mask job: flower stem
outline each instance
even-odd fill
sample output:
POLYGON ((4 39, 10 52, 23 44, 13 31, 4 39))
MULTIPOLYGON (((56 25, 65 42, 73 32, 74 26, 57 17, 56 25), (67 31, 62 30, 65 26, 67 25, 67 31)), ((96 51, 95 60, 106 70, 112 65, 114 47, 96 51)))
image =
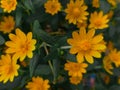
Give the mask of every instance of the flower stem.
MULTIPOLYGON (((53 80, 53 84, 55 84, 56 79, 55 78, 55 74, 53 66, 50 60, 48 60, 48 63, 50 67, 53 74, 54 79, 53 80)), ((47 46, 46 43, 43 43, 43 46, 47 55, 49 54, 48 50, 46 46, 47 46)))

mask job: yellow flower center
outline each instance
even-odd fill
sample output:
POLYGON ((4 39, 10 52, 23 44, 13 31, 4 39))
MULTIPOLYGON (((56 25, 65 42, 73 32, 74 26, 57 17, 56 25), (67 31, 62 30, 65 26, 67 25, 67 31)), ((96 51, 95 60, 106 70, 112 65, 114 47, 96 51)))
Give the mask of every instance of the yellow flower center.
POLYGON ((73 11, 73 15, 77 17, 80 15, 80 11, 79 8, 74 8, 73 11))
POLYGON ((91 43, 87 40, 85 40, 79 43, 81 44, 79 45, 82 50, 86 51, 91 49, 91 43))
POLYGON ((96 28, 97 27, 100 27, 102 23, 101 24, 101 20, 97 20, 95 23, 96 28))
POLYGON ((29 49, 28 48, 28 44, 27 43, 22 45, 21 46, 20 48, 23 53, 26 53, 29 49))

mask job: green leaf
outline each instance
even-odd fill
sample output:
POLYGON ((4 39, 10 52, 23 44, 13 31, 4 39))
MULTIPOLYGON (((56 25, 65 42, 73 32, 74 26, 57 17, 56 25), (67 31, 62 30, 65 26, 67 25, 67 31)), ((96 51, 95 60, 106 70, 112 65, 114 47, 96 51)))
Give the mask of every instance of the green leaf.
POLYGON ((51 70, 49 66, 47 65, 38 65, 35 71, 35 75, 34 73, 35 76, 42 75, 47 75, 51 73, 51 70))
POLYGON ((32 11, 33 13, 34 11, 34 9, 33 4, 31 0, 24 0, 24 2, 23 2, 25 6, 27 9, 32 11))
POLYGON ((59 57, 58 54, 57 48, 53 47, 50 49, 49 55, 48 53, 47 57, 46 55, 44 59, 46 61, 56 59, 59 57))
POLYGON ((30 77, 32 77, 36 67, 37 67, 37 66, 39 59, 39 54, 35 54, 34 56, 30 61, 29 69, 30 73, 30 77))
POLYGON ((21 24, 22 14, 21 10, 19 8, 16 12, 15 20, 16 22, 16 27, 17 27, 21 24))
POLYGON ((60 61, 58 59, 54 59, 53 62, 54 74, 54 75, 55 80, 58 76, 60 71, 60 61))
POLYGON ((0 35, 0 45, 1 45, 5 43, 5 39, 0 35))

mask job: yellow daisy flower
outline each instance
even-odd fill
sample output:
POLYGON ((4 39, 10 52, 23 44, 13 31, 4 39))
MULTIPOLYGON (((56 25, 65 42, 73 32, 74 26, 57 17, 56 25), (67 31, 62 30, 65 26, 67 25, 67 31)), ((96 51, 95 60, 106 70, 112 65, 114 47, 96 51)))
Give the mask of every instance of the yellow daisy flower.
POLYGON ((45 12, 51 14, 51 15, 55 15, 57 13, 59 13, 57 12, 61 10, 61 5, 59 1, 57 0, 49 0, 44 4, 45 10, 45 12))
POLYGON ((17 1, 18 0, 0 0, 1 5, 0 5, 2 9, 3 7, 4 12, 6 12, 10 13, 10 12, 15 10, 16 9, 17 1))
POLYGON ((107 0, 109 4, 110 4, 114 7, 116 7, 117 3, 117 1, 115 0, 107 0))
POLYGON ((77 85, 81 82, 82 78, 83 77, 70 77, 70 83, 77 85))
POLYGON ((95 10, 95 12, 91 14, 90 19, 90 23, 89 28, 99 29, 103 29, 108 27, 108 24, 106 24, 110 21, 109 20, 107 15, 103 15, 103 11, 97 12, 95 10))
POLYGON ((111 51, 108 55, 110 60, 114 63, 116 67, 119 67, 120 65, 120 51, 117 51, 117 49, 115 49, 111 51))
POLYGON ((70 24, 71 23, 76 24, 78 22, 83 22, 83 20, 87 20, 87 17, 86 17, 89 13, 85 10, 87 10, 87 6, 85 4, 84 6, 84 1, 82 0, 75 0, 75 3, 74 0, 70 0, 70 2, 71 3, 67 4, 67 9, 66 7, 65 11, 67 15, 66 16, 66 20, 68 20, 70 24))
POLYGON ((101 56, 101 52, 105 50, 106 48, 105 44, 103 42, 103 38, 102 34, 101 34, 94 36, 95 32, 95 30, 93 29, 89 30, 87 34, 85 28, 81 28, 79 32, 74 31, 72 34, 73 38, 68 39, 67 42, 72 46, 70 50, 70 53, 73 54, 77 54, 77 61, 79 62, 83 62, 84 60, 84 56, 85 58, 88 62, 92 64, 93 62, 93 57, 100 58, 101 56))
POLYGON ((86 63, 82 63, 72 62, 68 61, 65 65, 65 68, 64 69, 68 71, 69 76, 76 77, 82 77, 82 73, 86 73, 86 69, 85 69, 88 65, 86 63))
POLYGON ((114 70, 113 69, 112 63, 108 56, 105 56, 103 60, 104 69, 110 74, 112 75, 114 73, 110 70, 114 70))
POLYGON ((30 90, 49 90, 50 86, 48 83, 50 82, 47 80, 43 80, 43 78, 39 77, 33 77, 32 80, 32 82, 28 82, 28 84, 26 86, 27 89, 30 90))
POLYGON ((4 44, 9 48, 7 50, 6 48, 6 53, 13 54, 13 60, 17 60, 19 57, 21 62, 22 61, 23 61, 27 55, 30 59, 31 58, 33 57, 33 52, 31 51, 35 50, 35 48, 36 40, 34 39, 32 39, 32 32, 30 32, 26 35, 25 36, 24 32, 22 32, 18 27, 15 32, 16 32, 16 35, 11 33, 9 35, 10 41, 8 41, 4 44))
POLYGON ((99 0, 92 0, 92 6, 96 8, 99 8, 100 7, 100 3, 99 0))
POLYGON ((17 70, 21 67, 17 64, 16 63, 16 62, 12 60, 11 56, 8 54, 6 55, 2 55, 0 61, 0 82, 3 81, 3 83, 6 83, 9 79, 12 83, 13 81, 15 76, 18 76, 18 71, 17 70))
POLYGON ((9 17, 3 17, 3 21, 0 22, 0 31, 2 31, 4 33, 9 33, 13 30, 15 26, 15 22, 13 17, 11 16, 7 16, 9 17))

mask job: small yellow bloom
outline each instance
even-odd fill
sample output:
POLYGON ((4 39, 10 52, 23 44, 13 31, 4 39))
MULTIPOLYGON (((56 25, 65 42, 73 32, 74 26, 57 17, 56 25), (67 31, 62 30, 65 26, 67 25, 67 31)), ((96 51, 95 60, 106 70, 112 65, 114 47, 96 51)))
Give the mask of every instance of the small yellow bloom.
POLYGON ((69 76, 76 77, 82 77, 82 74, 85 73, 86 73, 86 69, 85 69, 88 65, 86 63, 82 63, 72 62, 68 61, 65 65, 65 68, 64 69, 68 71, 69 76))
POLYGON ((17 35, 10 33, 9 35, 10 41, 8 41, 4 44, 9 48, 7 50, 6 48, 6 53, 13 54, 13 60, 17 60, 19 57, 21 62, 22 61, 23 61, 27 55, 30 59, 31 58, 33 57, 33 52, 31 51, 35 50, 35 49, 36 40, 34 39, 32 39, 32 32, 30 32, 26 35, 23 33, 25 32, 23 32, 18 28, 15 30, 16 34, 17 35))
POLYGON ((30 90, 49 90, 50 86, 48 83, 50 82, 47 80, 43 80, 43 78, 39 77, 33 77, 32 80, 32 82, 28 82, 28 84, 26 86, 27 89, 30 90))
POLYGON ((9 33, 13 30, 15 26, 15 22, 13 17, 11 16, 7 16, 9 17, 3 17, 3 21, 0 21, 0 31, 2 31, 4 33, 9 33))
POLYGON ((117 49, 115 49, 111 51, 108 55, 110 60, 114 63, 116 67, 119 67, 120 65, 120 51, 117 51, 117 49))
POLYGON ((84 1, 82 0, 75 0, 75 3, 74 0, 70 0, 70 2, 71 3, 67 4, 67 9, 66 7, 65 11, 67 15, 66 16, 66 20, 68 20, 70 24, 71 23, 76 24, 78 22, 82 23, 84 21, 82 20, 87 20, 87 16, 89 13, 85 10, 87 10, 87 6, 85 4, 84 6, 84 1))
POLYGON ((108 15, 103 15, 103 11, 97 12, 95 10, 95 12, 91 14, 90 19, 90 23, 89 28, 99 29, 103 29, 108 27, 108 24, 107 23, 109 22, 108 15))
POLYGON ((8 54, 6 55, 2 55, 0 61, 0 82, 3 81, 3 83, 6 83, 9 79, 12 83, 13 81, 15 76, 18 76, 18 71, 16 70, 18 70, 20 66, 17 64, 16 63, 16 62, 12 60, 11 56, 8 54))
POLYGON ((98 0, 92 0, 92 6, 96 8, 99 8, 100 6, 100 1, 98 0))
POLYGON ((71 46, 70 53, 73 54, 77 54, 77 61, 79 62, 83 62, 84 60, 84 56, 85 58, 88 62, 92 64, 94 61, 93 62, 93 57, 100 58, 101 56, 101 52, 105 50, 106 48, 105 44, 103 42, 103 38, 102 34, 101 34, 94 36, 95 34, 95 30, 93 29, 89 30, 87 34, 85 28, 81 28, 79 32, 74 31, 72 34, 73 38, 68 39, 67 41, 72 47, 71 46))
POLYGON ((77 85, 81 82, 82 78, 83 77, 70 77, 70 83, 77 85))
POLYGON ((57 12, 61 10, 61 5, 59 1, 57 0, 49 0, 44 4, 45 10, 45 12, 51 14, 51 15, 55 15, 57 13, 59 13, 57 12))
POLYGON ((16 9, 17 1, 18 0, 0 0, 1 5, 1 9, 2 7, 5 13, 6 12, 10 13, 10 12, 15 10, 16 9))
POLYGON ((104 69, 110 74, 112 75, 114 73, 110 70, 114 70, 113 69, 112 63, 109 57, 107 56, 105 56, 103 60, 104 69))
POLYGON ((110 4, 114 7, 116 7, 117 3, 117 1, 115 0, 107 0, 109 4, 110 4))

